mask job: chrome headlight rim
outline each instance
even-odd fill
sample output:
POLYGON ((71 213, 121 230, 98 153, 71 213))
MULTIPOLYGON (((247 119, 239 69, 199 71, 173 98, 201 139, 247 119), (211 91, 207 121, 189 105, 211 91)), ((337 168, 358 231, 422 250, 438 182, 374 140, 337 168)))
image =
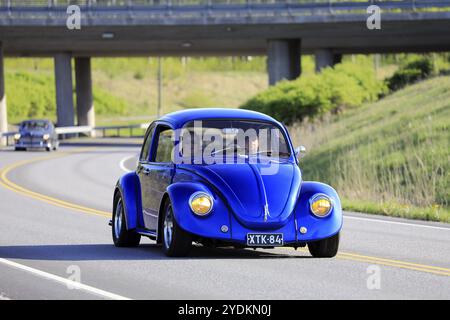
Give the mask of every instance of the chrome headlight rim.
POLYGON ((50 134, 44 134, 43 136, 43 140, 49 140, 50 138, 50 134))
POLYGON ((21 134, 20 133, 16 133, 15 135, 14 133, 14 139, 16 140, 20 140, 21 136, 21 134))
POLYGON ((331 213, 333 211, 334 205, 333 199, 329 196, 323 193, 315 193, 309 200, 309 205, 310 211, 315 217, 322 218, 328 217, 331 213), (319 215, 314 212, 312 206, 316 201, 320 200, 323 199, 324 199, 330 202, 330 208, 328 212, 324 215, 319 215))
POLYGON ((188 204, 189 203, 190 210, 197 216, 202 217, 206 216, 210 214, 214 206, 214 199, 211 194, 208 193, 204 191, 196 191, 198 192, 194 192, 189 198, 188 204), (206 213, 202 214, 197 213, 192 207, 192 203, 196 198, 200 198, 201 197, 207 197, 209 200, 211 204, 210 208, 209 209, 206 213))

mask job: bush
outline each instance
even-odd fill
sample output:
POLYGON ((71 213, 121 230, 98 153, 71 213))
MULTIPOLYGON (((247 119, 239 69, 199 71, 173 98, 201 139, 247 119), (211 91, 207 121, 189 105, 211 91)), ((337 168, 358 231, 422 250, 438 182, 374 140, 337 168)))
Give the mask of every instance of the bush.
POLYGON ((423 57, 408 63, 405 65, 400 67, 394 74, 391 78, 387 79, 387 85, 390 91, 395 91, 400 89, 404 87, 409 84, 412 84, 420 80, 425 79, 429 77, 433 74, 433 61, 427 57, 423 57))
POLYGON ((326 68, 319 74, 313 74, 305 75, 294 81, 283 81, 276 85, 264 91, 247 101, 241 108, 257 111, 270 115, 286 124, 290 124, 296 121, 301 121, 307 117, 312 118, 328 112, 339 113, 342 109, 362 106, 363 102, 376 100, 380 94, 385 91, 383 82, 376 80, 373 70, 363 65, 348 63, 344 63, 332 68, 326 68))

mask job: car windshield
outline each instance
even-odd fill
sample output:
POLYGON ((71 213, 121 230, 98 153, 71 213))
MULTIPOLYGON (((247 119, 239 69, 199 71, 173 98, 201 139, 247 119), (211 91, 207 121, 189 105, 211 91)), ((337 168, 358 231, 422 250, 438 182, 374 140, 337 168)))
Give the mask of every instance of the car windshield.
POLYGON ((21 125, 21 129, 30 130, 34 131, 35 130, 41 131, 48 130, 49 128, 49 123, 46 121, 26 121, 21 125))
POLYGON ((187 123, 183 128, 180 139, 181 141, 181 153, 184 158, 197 158, 200 154, 203 158, 212 157, 222 157, 237 156, 249 158, 250 157, 267 157, 279 159, 282 158, 286 159, 290 157, 290 153, 287 141, 279 127, 272 123, 262 121, 240 120, 198 120, 187 123))

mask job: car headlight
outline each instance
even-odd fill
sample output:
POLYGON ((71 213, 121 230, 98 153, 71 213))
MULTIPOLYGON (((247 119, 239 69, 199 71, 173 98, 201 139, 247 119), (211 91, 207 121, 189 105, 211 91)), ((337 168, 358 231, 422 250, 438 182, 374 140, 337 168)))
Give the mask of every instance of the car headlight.
POLYGON ((313 214, 318 217, 326 217, 331 211, 333 207, 333 205, 332 201, 327 195, 323 194, 317 194, 310 198, 310 209, 313 214))
POLYGON ((213 198, 208 194, 204 192, 194 192, 196 193, 192 194, 189 200, 189 205, 192 211, 197 215, 202 216, 206 215, 211 212, 213 205, 213 198))
POLYGON ((50 137, 50 135, 48 134, 44 134, 43 137, 44 140, 48 140, 50 137))
POLYGON ((19 140, 21 138, 21 134, 20 133, 16 133, 14 136, 15 141, 16 140, 19 140))

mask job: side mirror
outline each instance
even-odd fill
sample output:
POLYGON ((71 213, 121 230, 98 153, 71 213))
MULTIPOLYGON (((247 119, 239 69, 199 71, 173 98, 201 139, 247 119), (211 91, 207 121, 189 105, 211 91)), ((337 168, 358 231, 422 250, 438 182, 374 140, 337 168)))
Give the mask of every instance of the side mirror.
POLYGON ((297 159, 300 159, 305 152, 306 154, 306 148, 302 145, 298 147, 297 147, 294 149, 295 155, 297 159))

